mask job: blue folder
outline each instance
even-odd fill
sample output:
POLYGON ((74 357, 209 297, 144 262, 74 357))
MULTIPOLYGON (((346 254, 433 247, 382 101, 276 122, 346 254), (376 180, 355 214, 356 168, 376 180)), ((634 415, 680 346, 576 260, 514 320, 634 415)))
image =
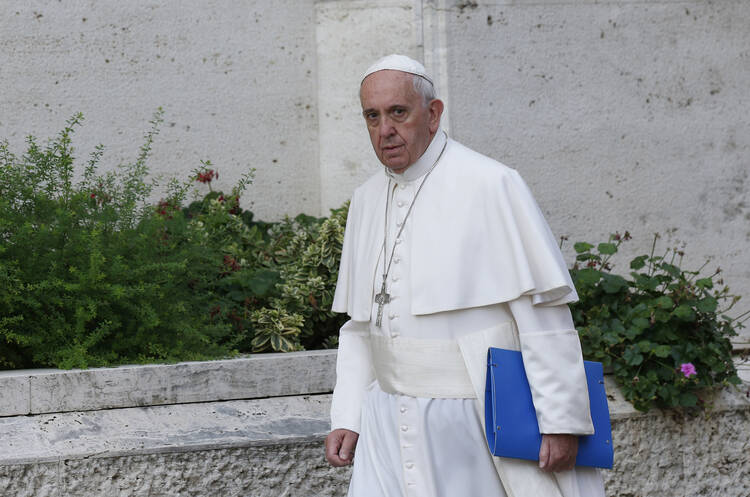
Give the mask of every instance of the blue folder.
MULTIPOLYGON (((485 428, 490 450, 495 456, 534 460, 538 460, 542 435, 540 434, 531 393, 520 352, 497 348, 489 348, 485 400, 485 428)), ((611 427, 606 394, 604 386, 602 363, 584 361, 590 401, 591 414, 595 431, 593 435, 580 435, 576 465, 612 468, 613 462, 613 449, 611 427)))

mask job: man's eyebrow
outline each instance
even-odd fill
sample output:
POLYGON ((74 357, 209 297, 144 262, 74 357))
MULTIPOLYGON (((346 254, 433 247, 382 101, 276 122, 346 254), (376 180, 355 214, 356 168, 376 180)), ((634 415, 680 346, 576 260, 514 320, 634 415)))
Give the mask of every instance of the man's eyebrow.
MULTIPOLYGON (((398 103, 399 104, 394 104, 387 108, 386 111, 389 112, 394 110, 395 109, 408 109, 408 106, 404 104, 398 103)), ((362 116, 366 116, 371 113, 375 113, 379 112, 376 109, 372 108, 367 108, 362 111, 362 116)))

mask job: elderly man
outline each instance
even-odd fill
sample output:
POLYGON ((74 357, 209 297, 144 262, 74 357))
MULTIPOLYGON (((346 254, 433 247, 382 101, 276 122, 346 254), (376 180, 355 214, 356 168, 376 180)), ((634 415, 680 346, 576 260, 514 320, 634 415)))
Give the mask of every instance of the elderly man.
POLYGON ((439 125, 444 103, 436 98, 432 81, 421 64, 405 56, 391 54, 368 68, 359 87, 362 112, 375 153, 385 167, 355 191, 350 206, 333 311, 347 312, 351 318, 340 331, 337 379, 331 408, 332 430, 326 440, 326 457, 333 466, 354 464, 349 497, 421 496, 426 497, 502 496, 521 497, 572 497, 605 495, 598 470, 574 467, 578 435, 593 433, 580 347, 567 304, 578 299, 556 242, 523 180, 513 170, 450 139, 439 125), (521 349, 543 438, 538 463, 494 457, 488 451, 483 429, 483 400, 487 347, 492 346, 521 349))

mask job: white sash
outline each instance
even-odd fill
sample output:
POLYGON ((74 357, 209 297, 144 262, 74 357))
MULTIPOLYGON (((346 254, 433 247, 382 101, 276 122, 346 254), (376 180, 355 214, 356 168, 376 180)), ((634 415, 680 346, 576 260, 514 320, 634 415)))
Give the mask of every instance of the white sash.
POLYGON ((455 340, 395 338, 371 336, 370 340, 374 371, 380 388, 387 393, 427 398, 475 398, 476 394, 467 370, 458 344, 455 340))

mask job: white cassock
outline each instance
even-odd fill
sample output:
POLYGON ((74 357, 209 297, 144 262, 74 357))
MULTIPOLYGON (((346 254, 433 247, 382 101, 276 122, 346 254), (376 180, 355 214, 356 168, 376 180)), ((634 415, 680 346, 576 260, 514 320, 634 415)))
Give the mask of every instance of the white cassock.
POLYGON ((593 433, 579 340, 566 304, 578 299, 555 240, 525 184, 514 170, 458 144, 439 131, 421 158, 402 174, 378 173, 355 191, 350 207, 333 311, 348 313, 351 318, 340 330, 336 385, 331 408, 332 429, 345 428, 360 433, 349 491, 349 497, 597 497, 605 495, 601 477, 597 469, 581 468, 552 474, 540 472, 536 462, 492 457, 488 451, 484 433, 483 406, 487 347, 492 346, 521 349, 541 432, 585 434, 593 433), (384 306, 381 328, 375 324, 378 307, 373 298, 380 290, 384 265, 396 245, 386 285, 392 300, 384 306), (384 258, 383 245, 386 202, 389 202, 388 241, 384 258), (405 223, 406 212, 423 180, 424 184, 405 223), (433 171, 424 179, 445 146, 444 152, 433 171))

